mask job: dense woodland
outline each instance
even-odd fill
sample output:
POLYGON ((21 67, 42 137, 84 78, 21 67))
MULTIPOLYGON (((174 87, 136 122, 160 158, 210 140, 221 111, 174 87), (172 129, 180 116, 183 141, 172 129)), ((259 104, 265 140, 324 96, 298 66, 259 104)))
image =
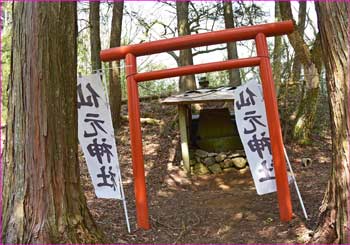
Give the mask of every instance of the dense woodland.
MULTIPOLYGON (((349 4, 345 2, 257 2, 235 1, 123 2, 80 2, 27 2, 1 3, 2 95, 1 121, 2 167, 2 242, 7 243, 339 243, 350 243, 349 222, 350 199, 349 148, 350 123, 349 58, 349 4), (213 31, 292 19, 296 28, 292 34, 267 38, 284 143, 291 156, 300 188, 310 212, 310 220, 304 220, 293 191, 294 218, 289 224, 279 221, 276 195, 256 196, 249 172, 222 173, 216 176, 189 176, 184 173, 178 155, 180 144, 176 108, 160 104, 160 99, 180 92, 198 88, 198 80, 205 75, 211 87, 238 86, 259 75, 258 67, 215 72, 147 82, 139 84, 144 150, 151 211, 151 230, 145 231, 136 227, 131 156, 127 118, 127 89, 124 61, 101 62, 99 53, 103 49, 213 31), (100 200, 95 197, 77 137, 77 99, 76 92, 77 76, 92 73, 101 69, 107 82, 109 99, 125 188, 133 228, 130 234, 126 232, 120 203, 114 200, 100 200), (221 203, 210 209, 215 200, 236 204, 232 206, 221 203), (264 207, 275 207, 276 211, 264 211, 264 207)), ((255 42, 243 41, 138 57, 138 71, 150 71, 217 61, 256 56, 255 42)), ((193 110, 201 109, 199 104, 193 110)))

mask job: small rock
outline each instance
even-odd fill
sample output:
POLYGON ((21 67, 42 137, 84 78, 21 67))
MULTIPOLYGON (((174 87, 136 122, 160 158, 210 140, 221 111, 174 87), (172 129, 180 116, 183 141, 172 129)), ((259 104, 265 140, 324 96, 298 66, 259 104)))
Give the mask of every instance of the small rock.
POLYGON ((203 162, 206 166, 209 166, 215 163, 215 158, 213 157, 208 157, 204 159, 203 162))
POLYGON ((233 161, 230 159, 225 159, 224 161, 220 163, 220 166, 225 169, 225 168, 229 168, 234 166, 233 161))
POLYGON ((208 169, 214 174, 221 173, 222 171, 222 170, 219 164, 215 163, 217 164, 215 164, 208 166, 208 169))
POLYGON ((256 221, 257 219, 257 218, 256 214, 255 214, 251 212, 247 212, 246 220, 252 221, 256 221))
POLYGON ((128 241, 121 239, 118 238, 117 241, 118 244, 124 244, 128 243, 128 241))
POLYGON ((201 162, 201 158, 197 156, 195 156, 195 159, 197 163, 200 163, 201 162))
POLYGON ((238 171, 240 174, 244 174, 249 171, 249 167, 247 165, 246 167, 238 170, 238 171))
POLYGON ((239 153, 233 153, 229 155, 228 158, 233 158, 241 156, 239 153))
POLYGON ((226 154, 222 153, 219 153, 215 158, 216 162, 221 162, 226 158, 226 154))
POLYGON ((225 172, 229 172, 236 171, 236 168, 232 167, 228 167, 230 168, 224 168, 223 171, 225 172))
POLYGON ((245 167, 247 163, 247 160, 245 158, 241 157, 237 157, 232 159, 233 164, 236 168, 241 169, 245 167))
POLYGON ((209 173, 209 171, 207 167, 202 163, 197 163, 196 165, 195 163, 193 170, 194 174, 199 175, 204 175, 209 173))
POLYGON ((245 157, 246 155, 244 151, 245 150, 235 150, 235 151, 227 157, 231 158, 240 157, 245 157))
POLYGON ((233 220, 238 221, 242 220, 243 216, 243 214, 244 213, 240 212, 233 215, 233 220))
POLYGON ((195 155, 199 157, 204 158, 208 156, 208 152, 205 151, 200 149, 198 149, 195 151, 195 155))
POLYGON ((312 161, 311 158, 302 158, 301 160, 303 168, 304 167, 310 167, 312 165, 312 161))
POLYGON ((214 157, 218 155, 217 153, 208 153, 208 157, 214 157))

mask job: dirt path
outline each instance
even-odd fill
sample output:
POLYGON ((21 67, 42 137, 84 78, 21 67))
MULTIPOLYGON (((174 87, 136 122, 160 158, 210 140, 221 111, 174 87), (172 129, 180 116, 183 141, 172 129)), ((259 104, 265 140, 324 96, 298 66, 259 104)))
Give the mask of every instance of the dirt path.
MULTIPOLYGON (((176 113, 173 107, 167 106, 161 106, 157 103, 142 103, 142 117, 149 117, 158 119, 164 122, 160 125, 143 124, 143 137, 149 209, 152 229, 147 231, 136 229, 136 215, 134 199, 131 157, 129 136, 127 122, 124 122, 118 135, 118 149, 125 191, 127 199, 132 232, 128 234, 126 228, 123 210, 120 201, 104 199, 97 199, 94 194, 90 179, 82 156, 81 155, 82 183, 89 207, 98 225, 112 243, 301 243, 307 240, 310 232, 316 225, 318 210, 321 203, 330 169, 330 139, 315 137, 312 145, 307 147, 286 146, 292 163, 301 192, 303 196, 310 220, 305 222, 294 187, 291 186, 293 209, 295 216, 291 222, 285 223, 280 222, 276 193, 260 196, 256 194, 250 172, 241 173, 234 171, 215 175, 198 177, 198 176, 187 177, 183 170, 179 166, 179 157, 174 157, 174 153, 179 151, 177 126, 173 123, 176 113), (301 160, 304 156, 313 159, 313 164, 309 167, 302 167, 301 160)), ((124 106, 123 113, 127 113, 124 106)))

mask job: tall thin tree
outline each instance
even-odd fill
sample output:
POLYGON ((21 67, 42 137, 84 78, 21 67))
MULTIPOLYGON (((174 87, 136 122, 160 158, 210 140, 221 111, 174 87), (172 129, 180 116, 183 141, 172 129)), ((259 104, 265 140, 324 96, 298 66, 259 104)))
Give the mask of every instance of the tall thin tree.
MULTIPOLYGON (((189 10, 189 2, 187 1, 176 1, 177 22, 178 34, 179 36, 190 35, 190 30, 188 18, 189 10)), ((195 77, 194 75, 187 75, 189 76, 184 76, 180 77, 179 83, 179 87, 180 91, 184 91, 194 89, 196 88, 195 77)), ((192 50, 190 49, 183 49, 185 50, 180 50, 180 62, 181 66, 192 65, 193 65, 193 61, 192 50)))
MULTIPOLYGON (((280 36, 275 36, 274 39, 273 59, 273 75, 275 86, 277 96, 279 93, 279 89, 281 84, 282 70, 282 56, 283 48, 282 37, 280 36)), ((276 22, 281 20, 281 15, 278 3, 275 2, 275 18, 276 22)))
MULTIPOLYGON (((305 90, 301 97, 301 99, 297 111, 294 122, 293 133, 293 138, 297 141, 301 143, 306 143, 310 141, 310 137, 314 124, 319 92, 320 82, 319 73, 316 65, 313 58, 310 50, 299 31, 295 30, 294 32, 288 35, 289 42, 291 43, 295 52, 303 67, 304 72, 305 84, 305 90)), ((279 2, 281 14, 283 20, 288 20, 293 19, 291 7, 291 2, 279 2)))
MULTIPOLYGON (((305 1, 301 1, 299 2, 298 21, 297 30, 299 33, 302 39, 304 39, 305 26, 307 10, 307 2, 305 1)), ((301 77, 301 72, 302 64, 298 52, 296 52, 295 55, 293 64, 292 68, 293 80, 296 81, 300 81, 301 77)))
POLYGON ((347 2, 315 2, 321 42, 326 70, 326 76, 328 92, 330 102, 332 139, 332 170, 325 196, 320 211, 320 219, 312 243, 327 243, 350 244, 350 223, 349 219, 350 211, 350 138, 350 95, 349 80, 350 76, 349 67, 349 47, 350 33, 349 24, 350 4, 347 2))
POLYGON ((76 3, 58 2, 54 3, 32 2, 14 2, 11 74, 9 92, 8 114, 3 171, 3 227, 2 236, 4 243, 98 243, 102 241, 102 235, 98 230, 88 210, 85 198, 80 186, 77 140, 77 97, 76 93, 77 77, 77 15, 76 3))
POLYGON ((100 28, 100 2, 98 1, 92 1, 89 3, 90 9, 89 15, 90 29, 90 36, 91 58, 91 62, 92 70, 96 70, 101 69, 101 65, 100 54, 99 56, 101 49, 100 28))
MULTIPOLYGON (((113 125, 116 130, 119 128, 120 122, 121 101, 122 95, 120 71, 120 61, 114 61, 109 64, 110 69, 109 78, 109 98, 111 109, 113 125)), ((122 21, 123 17, 124 1, 118 1, 113 3, 113 13, 111 25, 110 47, 117 47, 121 45, 122 21)))
MULTIPOLYGON (((224 17, 225 27, 226 29, 235 27, 232 3, 231 1, 223 1, 224 17)), ((232 86, 237 86, 241 85, 241 82, 240 73, 238 69, 228 70, 229 74, 229 84, 232 86)), ((238 59, 238 54, 236 42, 229 42, 231 43, 227 43, 227 49, 228 59, 238 59)))

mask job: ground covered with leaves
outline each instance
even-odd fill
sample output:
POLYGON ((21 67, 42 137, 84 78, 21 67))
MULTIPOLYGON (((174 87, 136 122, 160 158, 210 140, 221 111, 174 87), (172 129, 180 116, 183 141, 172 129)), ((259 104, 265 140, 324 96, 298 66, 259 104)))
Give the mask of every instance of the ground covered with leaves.
MULTIPOLYGON (((331 164, 331 141, 328 133, 313 136, 311 145, 303 146, 288 144, 286 146, 309 217, 309 221, 304 219, 301 207, 294 186, 290 185, 294 216, 291 222, 280 222, 276 192, 261 196, 257 195, 251 175, 249 171, 232 171, 214 175, 196 176, 187 176, 180 165, 180 138, 177 124, 176 107, 161 105, 155 100, 141 103, 141 118, 153 118, 142 123, 143 143, 151 229, 146 231, 137 228, 133 185, 132 166, 128 122, 124 120, 118 132, 117 143, 123 181, 128 207, 132 233, 127 232, 123 209, 121 201, 96 198, 83 156, 80 156, 82 184, 90 210, 97 224, 111 243, 302 243, 307 241, 316 225, 318 212, 327 183, 331 164), (311 165, 303 166, 302 158, 309 158, 313 161, 311 165)), ((127 115, 127 107, 123 106, 122 110, 123 116, 127 115)))

